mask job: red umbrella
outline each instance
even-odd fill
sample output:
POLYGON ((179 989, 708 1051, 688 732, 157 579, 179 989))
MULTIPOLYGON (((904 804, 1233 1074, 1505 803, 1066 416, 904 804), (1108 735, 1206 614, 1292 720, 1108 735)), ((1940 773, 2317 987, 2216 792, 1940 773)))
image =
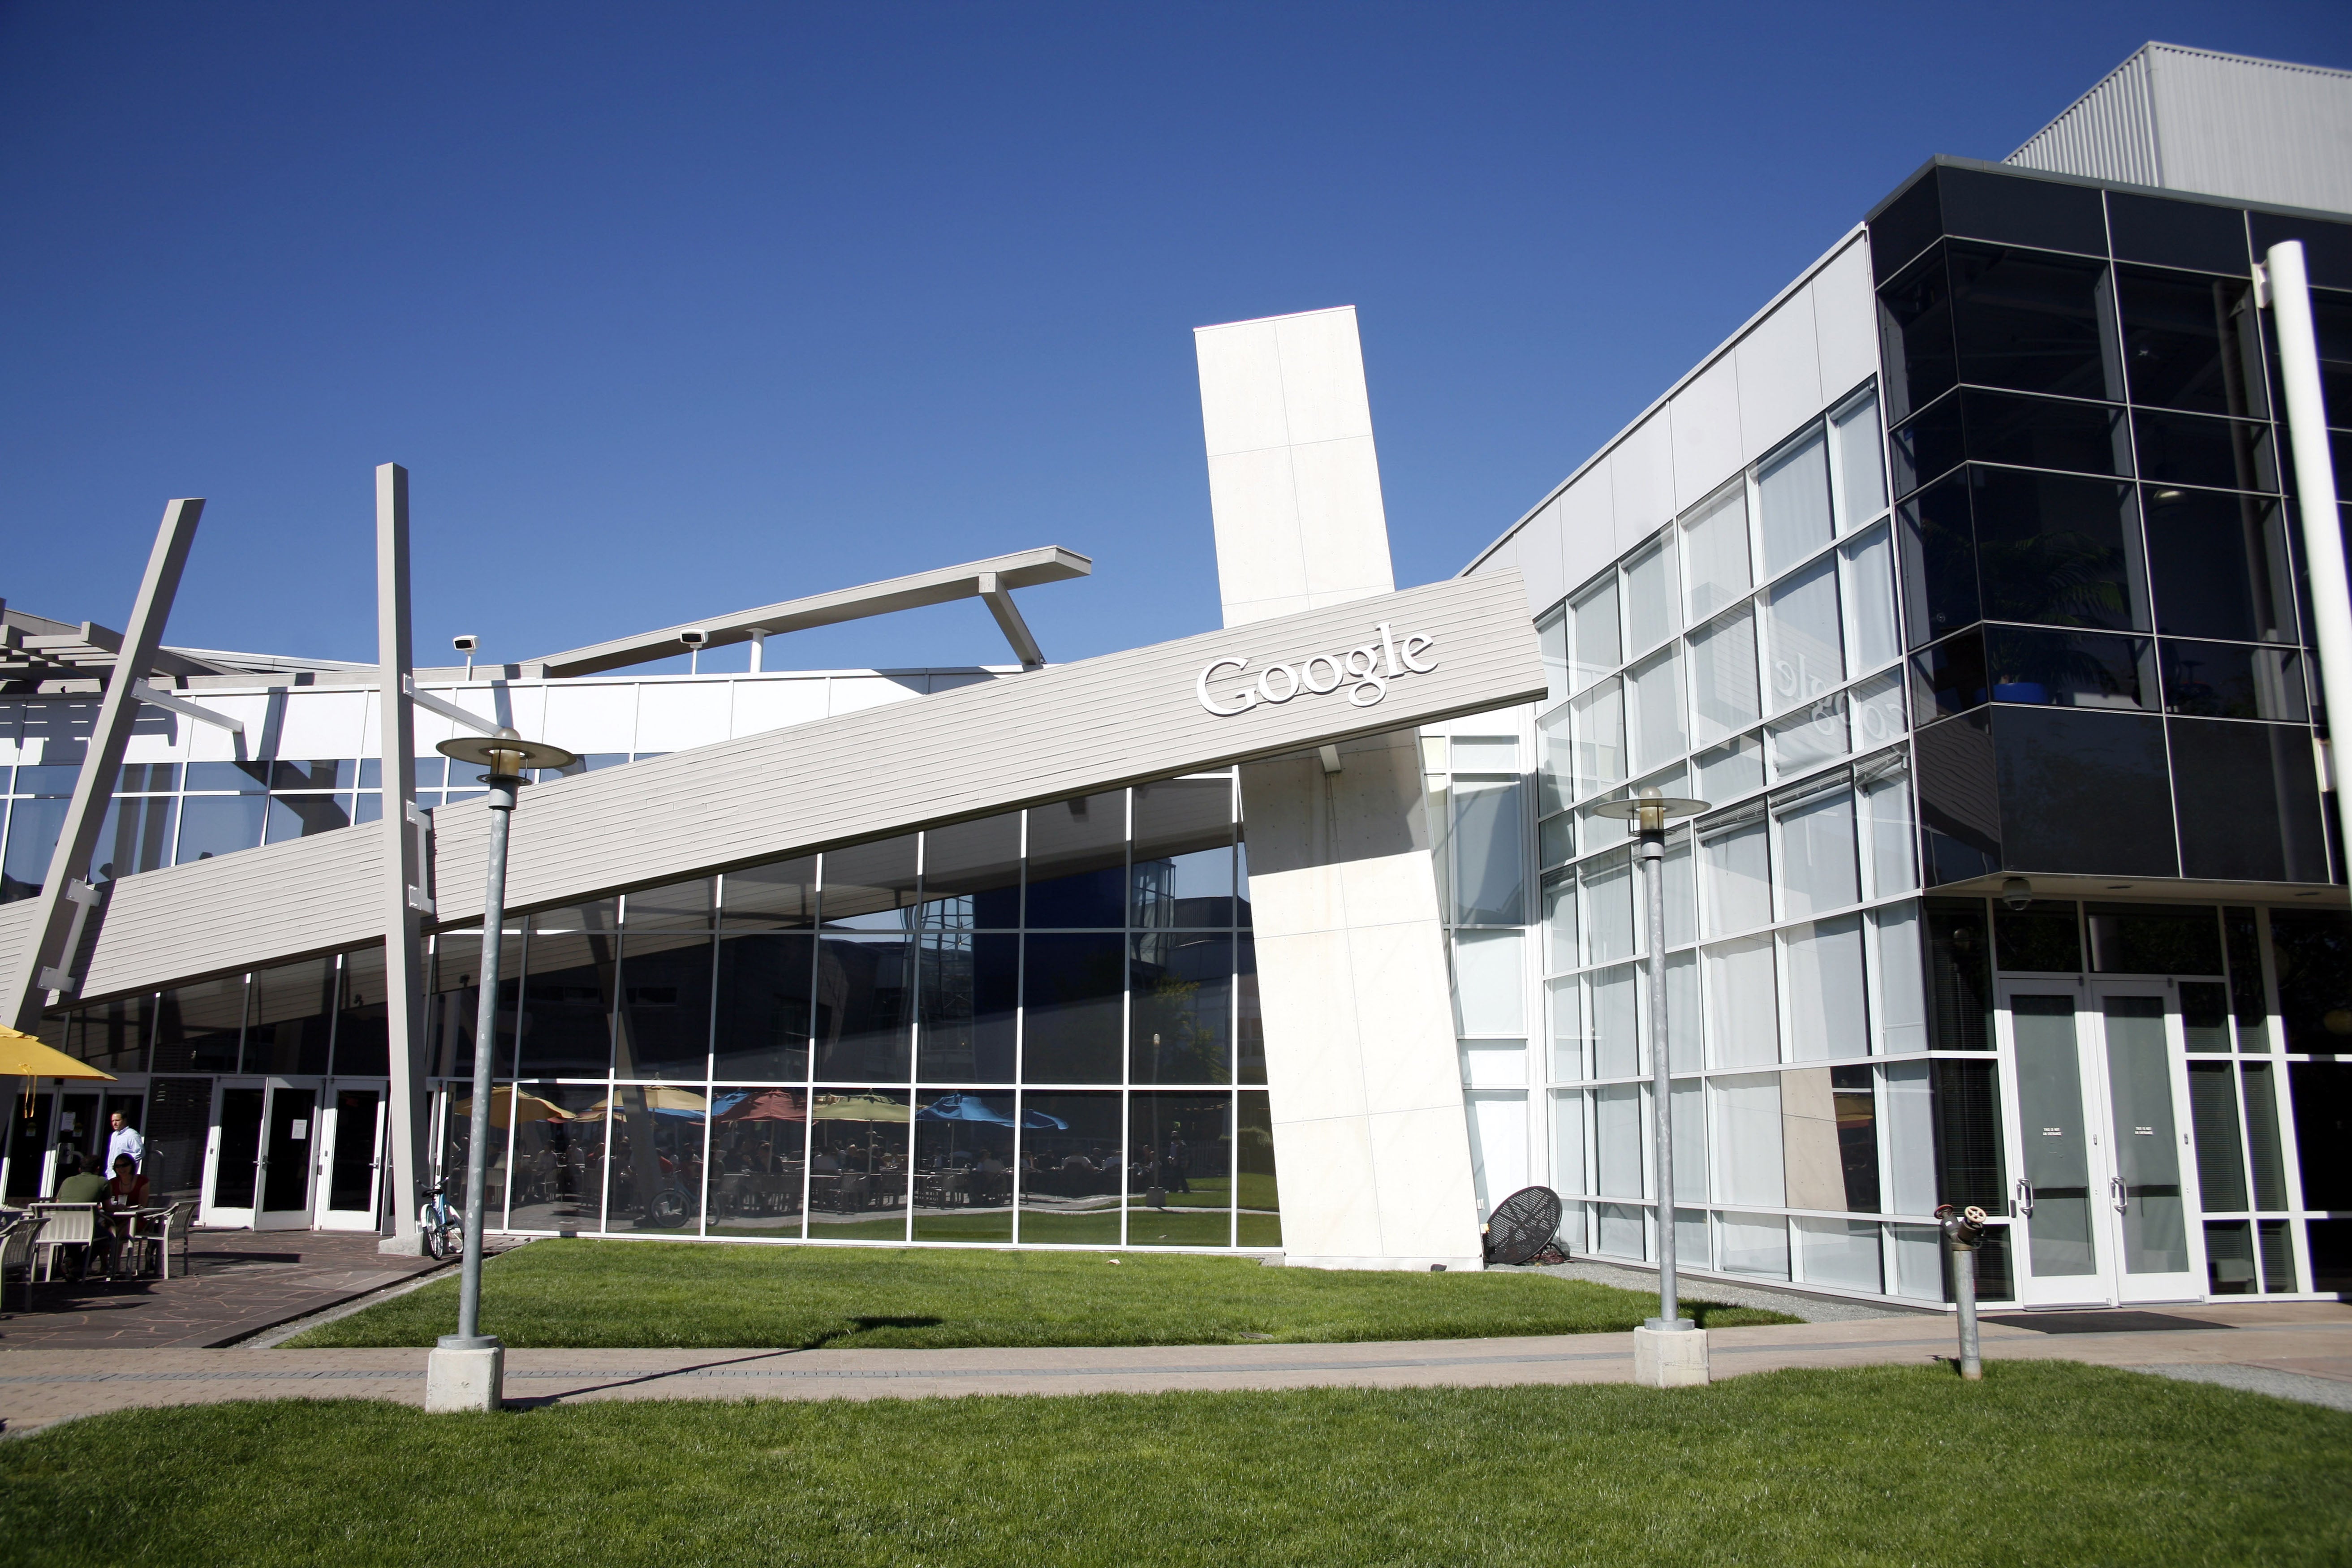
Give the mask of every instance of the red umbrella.
POLYGON ((751 1095, 719 1112, 718 1120, 723 1121, 806 1121, 806 1107, 798 1094, 792 1090, 770 1089, 751 1095))

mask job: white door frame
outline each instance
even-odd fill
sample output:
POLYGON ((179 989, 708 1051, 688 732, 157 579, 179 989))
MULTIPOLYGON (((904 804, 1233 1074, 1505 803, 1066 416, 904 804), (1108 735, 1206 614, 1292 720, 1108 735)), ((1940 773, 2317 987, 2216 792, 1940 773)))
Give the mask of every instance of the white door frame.
POLYGON ((219 1077, 214 1082, 200 1191, 199 1225, 225 1228, 251 1228, 259 1201, 261 1174, 258 1162, 262 1143, 266 1142, 268 1120, 268 1079, 259 1078, 219 1077), (225 1100, 230 1092, 258 1089, 263 1095, 257 1138, 253 1203, 240 1206, 221 1206, 216 1201, 223 1146, 225 1100))
POLYGON ((2112 1274, 2117 1303, 2201 1300, 2209 1294, 2189 1106, 2185 1040, 2177 981, 2168 980, 2093 980, 2085 986, 2087 1011, 2099 1019, 2098 1038, 2091 1053, 2100 1094, 2099 1121, 2106 1126, 2106 1187, 2101 1210, 2117 1264, 2112 1274), (2131 1127, 2116 1124, 2115 1058, 2106 1037, 2105 998, 2141 996, 2161 1002, 2165 1055, 2162 1079, 2168 1100, 2170 1126, 2131 1127), (2185 1268, 2159 1273, 2135 1271, 2128 1267, 2126 1240, 2130 1202, 2123 1172, 2137 1145, 2162 1137, 2175 1165, 2185 1268))
POLYGON ((317 1163, 320 1104, 324 1093, 318 1079, 301 1081, 274 1075, 266 1080, 268 1089, 252 1227, 257 1230, 311 1228, 318 1191, 317 1163), (276 1209, 268 1206, 268 1188, 273 1162, 301 1166, 302 1203, 297 1207, 276 1209), (289 1147, 282 1155, 272 1153, 272 1131, 280 1111, 279 1096, 307 1092, 311 1099, 310 1116, 289 1121, 289 1147))

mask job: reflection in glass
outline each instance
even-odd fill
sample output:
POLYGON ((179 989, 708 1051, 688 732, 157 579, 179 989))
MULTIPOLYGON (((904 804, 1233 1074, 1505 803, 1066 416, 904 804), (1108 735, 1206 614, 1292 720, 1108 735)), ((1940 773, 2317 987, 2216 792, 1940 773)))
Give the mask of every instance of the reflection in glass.
POLYGON ((1524 924, 1522 832, 1519 782, 1456 777, 1454 782, 1454 919, 1458 924, 1524 924))
POLYGON ((1829 542, 1833 533, 1825 437, 1818 427, 1788 448, 1765 459, 1758 469, 1758 484, 1765 576, 1772 577, 1829 542))
POLYGON ((818 1088, 811 1098, 808 1230, 810 1239, 903 1239, 907 1234, 912 1109, 907 1093, 871 1088, 818 1088))
POLYGON ((1230 1041, 1232 939, 1217 932, 1144 932, 1133 936, 1129 1022, 1129 1078, 1135 1083, 1223 1084, 1231 1081, 1230 1041))
POLYGON ((614 1076, 619 1079, 659 1079, 701 1082, 706 1077, 711 1025, 712 938, 701 932, 632 931, 625 940, 614 1038, 614 1076))
POLYGON ((241 975, 165 989, 158 995, 153 1071, 158 1072, 236 1072, 247 986, 241 975))
POLYGON ((2119 356, 2109 325, 2114 318, 2105 266, 2101 262, 1957 242, 1949 246, 1953 330, 1959 381, 1983 385, 2115 401, 2124 397, 2119 356))
POLYGON ((814 939, 809 934, 758 933, 723 938, 719 942, 718 994, 712 1045, 715 1076, 751 1081, 805 1080, 809 1071, 814 939))
POLYGON ((2084 970, 2076 905, 2073 901, 2036 900, 2021 911, 2001 907, 1994 912, 1994 933, 1998 967, 2008 972, 2076 973, 2084 970))
POLYGON ((1015 1075, 1015 1024, 1019 978, 1019 938, 1016 933, 929 931, 921 937, 921 1017, 919 1077, 926 1081, 1012 1082, 1015 1075))
POLYGON ((1274 1247, 1281 1246, 1278 1186, 1269 1098, 1265 1092, 1243 1091, 1237 1098, 1234 1158, 1236 1214, 1236 1244, 1244 1247, 1274 1247))
POLYGON ((623 909, 626 923, 632 932, 658 930, 708 931, 714 918, 716 887, 712 879, 701 878, 663 887, 641 889, 628 894, 623 909))
POLYGON ((2221 879, 2324 882, 2328 877, 2320 795, 2307 728, 2175 718, 2168 722, 2173 754, 2173 782, 2180 822, 2183 875, 2221 879))
MULTIPOLYGON (((117 797, 109 803, 92 856, 89 879, 94 884, 161 868, 171 863, 178 800, 172 795, 117 797)), ((36 884, 47 874, 45 865, 32 876, 36 884)), ((48 803, 29 800, 22 805, 37 808, 48 803)), ((61 827, 61 822, 49 831, 51 839, 61 827)))
POLYGON ((1846 754, 1849 750, 1845 692, 1837 692, 1813 700, 1810 705, 1768 724, 1764 733, 1775 779, 1790 779, 1846 754))
POLYGON ((815 857, 801 857, 727 874, 722 886, 722 921, 728 930, 803 929, 816 924, 817 871, 815 857))
POLYGON ((2143 488, 2158 630, 2174 635, 2240 641, 2295 641, 2295 614, 2289 598, 2292 577, 2279 503, 2263 499, 2150 486, 2143 488))
POLYGON ((1232 783, 1223 776, 1210 779, 1180 779, 1139 786, 1133 793, 1133 835, 1129 921, 1140 927, 1225 927, 1232 923, 1233 869, 1232 783))
POLYGON ((1029 929, 1115 927, 1124 924, 1127 901, 1126 796, 1121 790, 1034 808, 1028 813, 1028 877, 1026 922, 1029 929))
POLYGON ((2302 721, 2309 718, 2309 707, 2301 651, 2166 638, 2158 642, 2166 711, 2186 715, 2302 721))
POLYGON ((322 1075, 326 1072, 335 1000, 336 972, 333 959, 313 959, 264 970, 256 974, 246 1027, 244 1071, 277 1074, 322 1075))
POLYGON ((2214 909, 2210 905, 2091 904, 2084 907, 2093 971, 2106 973, 2186 974, 2220 974, 2224 965, 2214 909))
MULTIPOLYGON (((184 864, 257 847, 261 843, 268 800, 257 795, 191 795, 183 799, 179 841, 174 862, 184 864)), ((16 844, 16 823, 11 820, 11 851, 16 844)), ((14 816, 22 816, 26 803, 19 803, 14 816)), ((58 827, 52 826, 48 833, 53 843, 58 827)), ((62 824, 62 802, 58 817, 62 824)))
POLYGON ((930 930, 1015 929, 1019 924, 1021 819, 1016 812, 928 831, 924 837, 923 926, 930 930))
POLYGON ((1973 467, 1969 472, 1985 618, 2108 629, 2145 629, 2148 618, 2139 556, 2133 487, 2110 481, 1973 467))
POLYGON ((1911 611, 1910 641, 1915 646, 1977 621, 1981 616, 1968 476, 1963 472, 1947 478, 1903 503, 1896 512, 1906 600, 1911 611))
POLYGON ((2172 798, 2162 720, 2149 716, 2049 708, 1998 707, 1992 710, 1992 736, 2000 795, 2002 846, 2011 866, 2035 870, 2094 874, 2166 876, 2178 875, 2172 798))
POLYGON ((909 1077, 913 1001, 913 942, 905 936, 827 934, 819 944, 815 999, 816 1075, 822 1079, 859 1079, 904 1081, 909 1077))
POLYGON ((826 928, 901 932, 915 924, 917 836, 907 835, 827 852, 823 863, 824 889, 821 908, 826 928))
POLYGON ((2248 491, 2275 492, 2281 488, 2271 426, 2266 422, 2220 419, 2192 415, 2135 409, 2132 420, 2144 478, 2156 484, 2194 486, 2248 491))
MULTIPOLYGON (((1013 1237, 1013 1197, 1016 1110, 1013 1093, 926 1092, 918 1097, 914 1128, 912 1236, 915 1240, 1009 1243, 1013 1237)), ((1052 1130, 1052 1121, 1039 1117, 1043 1129, 1052 1130)))
POLYGON ((351 796, 331 795, 289 795, 269 796, 265 841, 274 844, 344 827, 351 825, 351 796))
MULTIPOLYGON (((526 1082, 499 1089, 492 1097, 492 1117, 497 1141, 511 1172, 505 1184, 508 1226, 518 1230, 593 1232, 601 1230, 605 1178, 606 1090, 604 1086, 526 1082)), ((457 1088, 448 1094, 450 1148, 443 1169, 463 1172, 464 1124, 471 1110, 466 1088, 457 1088)))
POLYGON ((1706 501, 1684 521, 1684 562, 1687 583, 1688 619, 1695 624, 1743 598, 1752 585, 1745 482, 1736 482, 1706 501))
POLYGON ((1623 568, 1624 617, 1628 656, 1637 655, 1655 646, 1677 629, 1679 595, 1675 589, 1673 537, 1670 530, 1652 547, 1635 555, 1623 568))
POLYGON ((708 1194, 708 1234, 772 1239, 798 1238, 803 1231, 809 1096, 800 1089, 720 1086, 712 1091, 708 1194))
POLYGON ((1116 1245, 1120 1241, 1125 1166, 1118 1092, 1025 1092, 1020 1097, 1024 1121, 1019 1164, 1020 1240, 1025 1244, 1116 1245))
POLYGON ((1118 1082, 1121 1075, 1122 1005, 1125 989, 1124 939, 1117 933, 1033 934, 1024 939, 1024 1081, 1033 1082, 1118 1082))
MULTIPOLYGON (((2192 277, 2175 272, 2126 267, 2117 268, 2116 282, 2131 396, 2135 402, 2211 414, 2262 416, 2268 411, 2251 289, 2246 277, 2192 277)), ((2243 274, 2242 238, 2238 264, 2227 269, 2243 274)))
POLYGON ((1799 703, 1811 701, 1843 683, 1844 676, 1835 561, 1825 557, 1778 585, 1767 595, 1765 622, 1769 653, 1767 668, 1771 711, 1782 711, 1799 703))
POLYGON ((693 1234, 699 1229, 704 1193, 704 1134, 709 1103, 700 1088, 620 1084, 603 1105, 583 1116, 592 1121, 601 1112, 606 1120, 609 1163, 604 1226, 607 1232, 634 1231, 693 1234))
POLYGON ((1129 1246, 1231 1247, 1234 1201, 1232 1095, 1137 1092, 1129 1096, 1128 1212, 1129 1246))
MULTIPOLYGON (((534 915, 530 972, 522 987, 525 1053, 520 1072, 533 1078, 604 1077, 610 1068, 612 1047, 612 1016, 620 952, 615 910, 609 900, 594 904, 534 915)), ((436 1021, 446 1042, 469 1047, 475 1021, 479 938, 469 933, 439 938, 436 1021)), ((435 1064, 439 1076, 470 1076, 470 1048, 463 1048, 435 1064)), ((520 966, 501 957, 501 988, 513 987, 520 966)), ((519 957, 520 942, 509 950, 519 957)))
POLYGON ((2332 1055, 2352 1048, 2352 920, 2335 910, 2272 910, 2268 916, 2284 1048, 2291 1052, 2332 1055))
POLYGON ((2086 634, 1993 627, 1984 633, 1991 695, 1993 701, 2075 707, 2156 710, 2152 640, 2086 634))

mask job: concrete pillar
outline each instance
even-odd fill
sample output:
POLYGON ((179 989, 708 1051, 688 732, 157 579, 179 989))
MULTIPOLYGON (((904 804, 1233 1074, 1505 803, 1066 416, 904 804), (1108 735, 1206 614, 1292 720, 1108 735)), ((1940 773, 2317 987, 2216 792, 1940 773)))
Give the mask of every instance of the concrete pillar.
MULTIPOLYGON (((1409 731, 1339 746, 1334 760, 1310 753, 1244 766, 1241 777, 1286 1257, 1293 1266, 1409 1268, 1479 1267, 1481 1247, 1417 735, 1409 731)), ((1394 591, 1355 310, 1341 309, 1198 329, 1196 342, 1224 622, 1228 626, 1394 591)))

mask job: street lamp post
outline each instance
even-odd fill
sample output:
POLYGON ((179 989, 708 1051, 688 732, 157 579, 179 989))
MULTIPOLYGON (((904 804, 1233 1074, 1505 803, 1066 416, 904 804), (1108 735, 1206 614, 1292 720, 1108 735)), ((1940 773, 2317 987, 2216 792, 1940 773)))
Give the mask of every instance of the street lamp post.
POLYGON ((1660 1387, 1704 1384, 1709 1379, 1706 1337, 1679 1310, 1674 1224, 1674 1173, 1664 893, 1664 837, 1670 823, 1709 809, 1705 800, 1665 796, 1653 787, 1628 800, 1606 803, 1595 808, 1598 815, 1631 822, 1637 834, 1636 858, 1642 867, 1648 954, 1647 1018, 1653 1073, 1653 1163, 1658 1195, 1656 1210, 1660 1307, 1658 1316, 1635 1330, 1636 1382, 1660 1387))
POLYGON ((457 1331, 440 1339, 428 1360, 427 1410, 496 1410, 501 1404, 503 1346, 496 1337, 480 1334, 479 1318, 487 1161, 498 1015, 508 849, 512 816, 524 769, 569 767, 577 758, 561 748, 524 741, 509 727, 492 736, 464 736, 442 742, 436 749, 453 760, 487 766, 488 804, 492 815, 488 856, 464 1215, 464 1241, 457 1331))

